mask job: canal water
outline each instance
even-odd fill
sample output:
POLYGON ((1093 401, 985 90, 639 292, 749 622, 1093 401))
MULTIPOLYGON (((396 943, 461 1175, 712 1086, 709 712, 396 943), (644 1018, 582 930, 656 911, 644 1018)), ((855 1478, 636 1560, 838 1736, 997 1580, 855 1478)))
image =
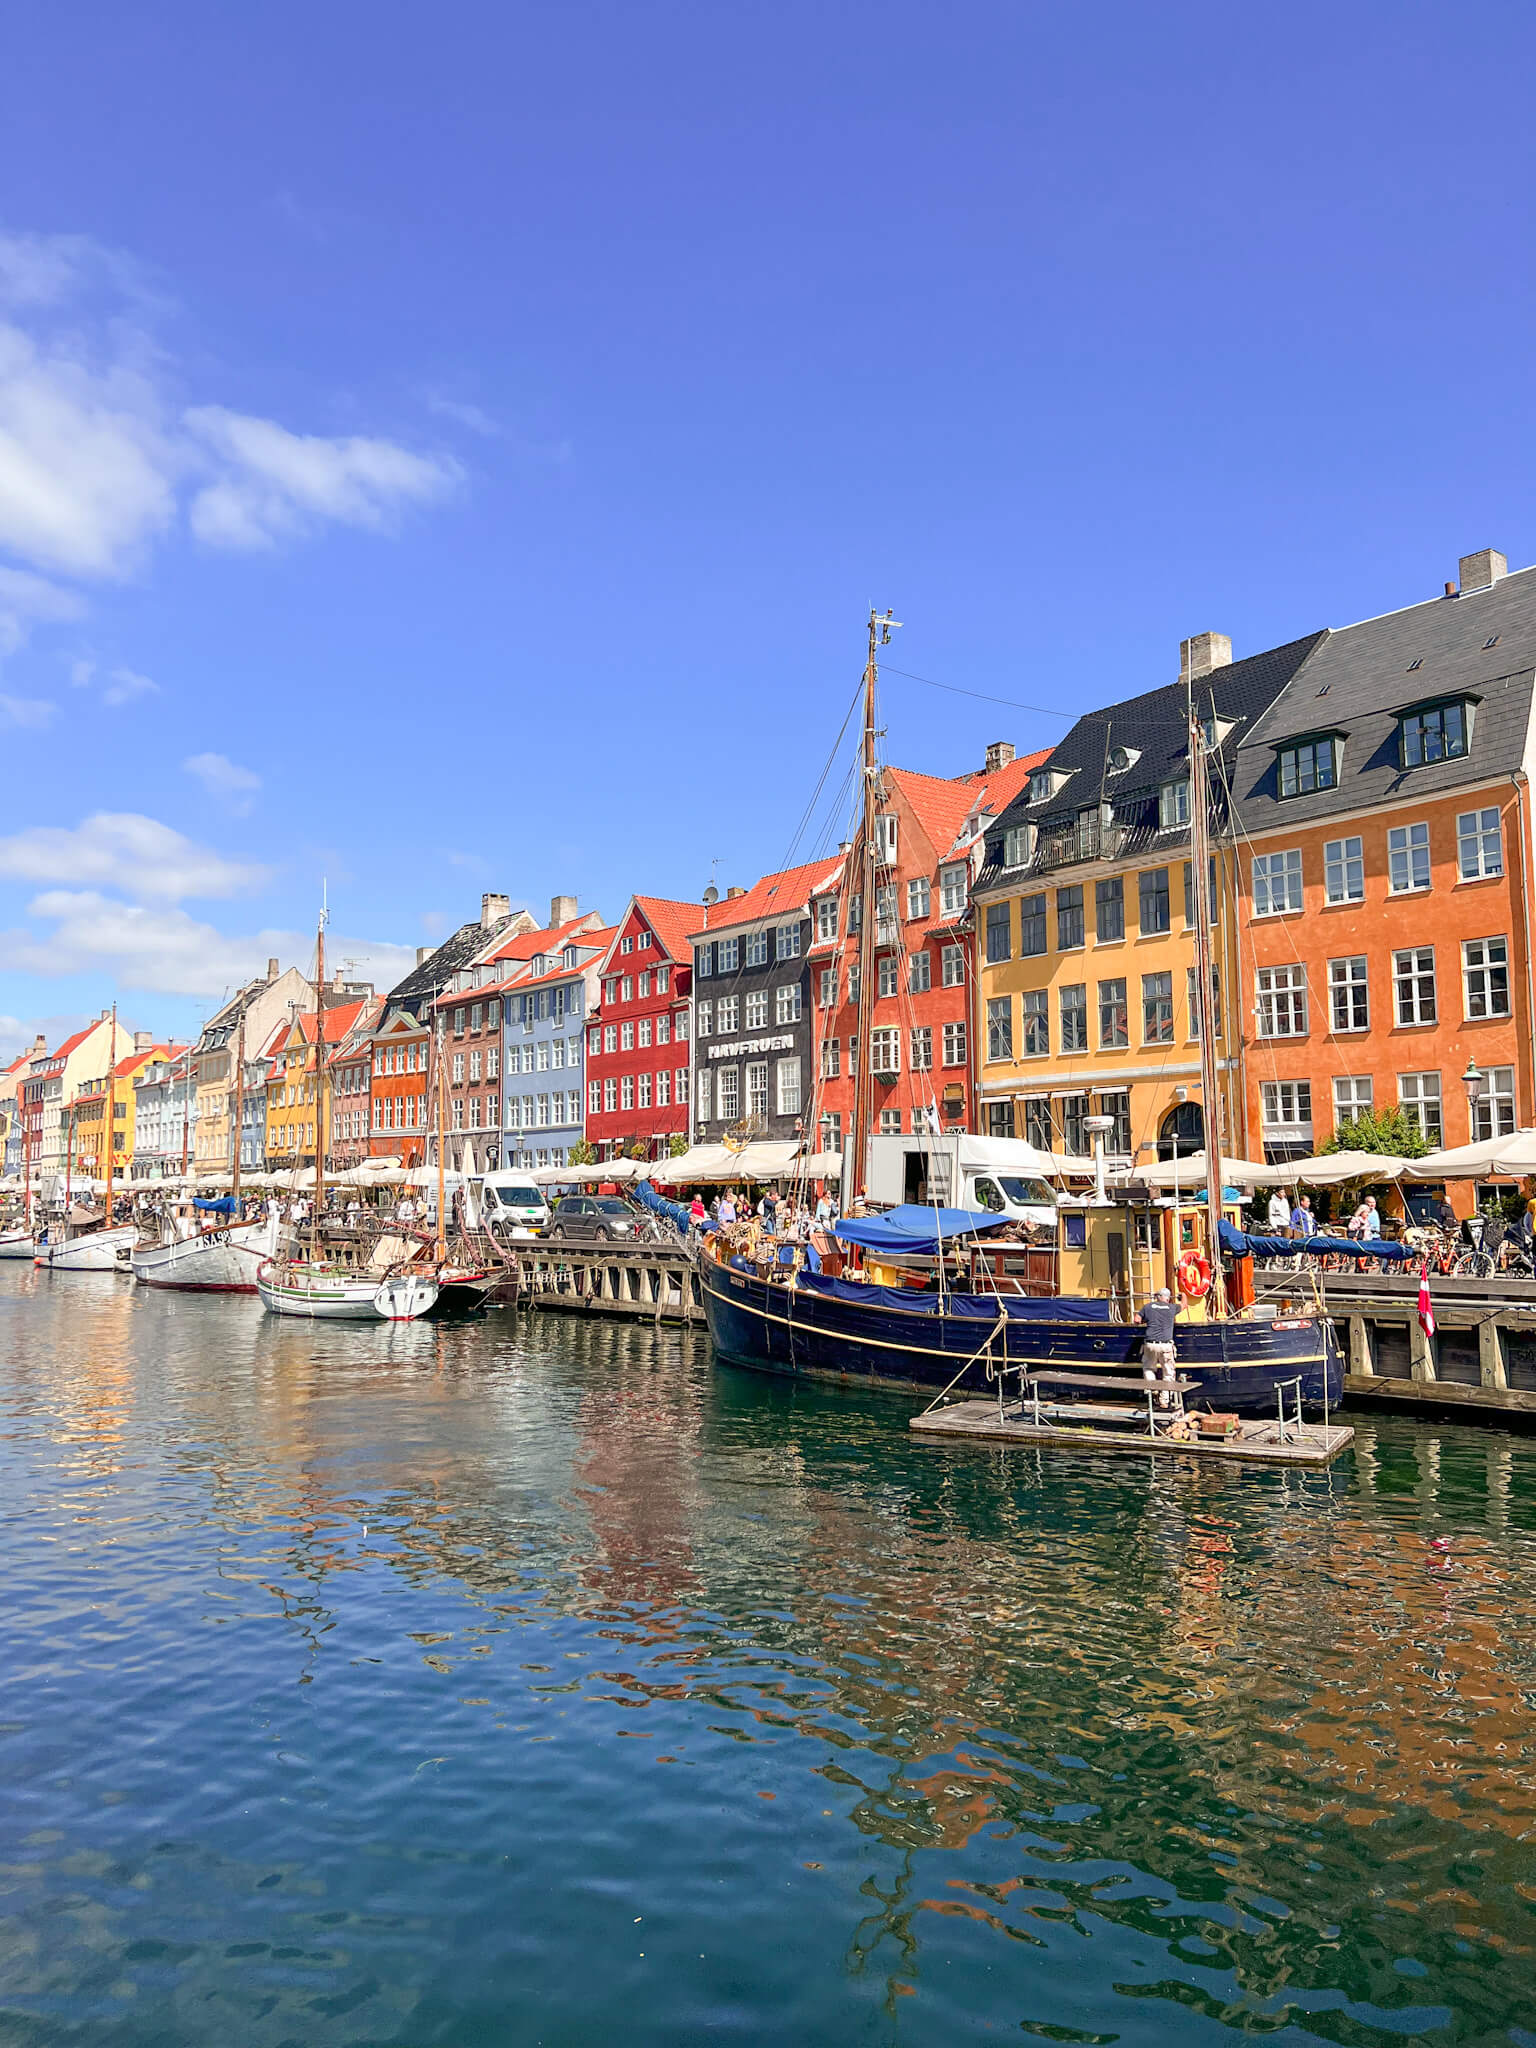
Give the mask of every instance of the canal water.
POLYGON ((900 1400, 793 1388, 714 1366, 699 1336, 501 1311, 461 1325, 313 1327, 265 1318, 256 1303, 158 1296, 111 1276, 53 1276, 1 1265, 0 2044, 183 2044, 534 2044, 1116 2042, 1536 2043, 1536 1438, 1364 1417, 1357 1451, 1326 1475, 913 1443, 900 1400))

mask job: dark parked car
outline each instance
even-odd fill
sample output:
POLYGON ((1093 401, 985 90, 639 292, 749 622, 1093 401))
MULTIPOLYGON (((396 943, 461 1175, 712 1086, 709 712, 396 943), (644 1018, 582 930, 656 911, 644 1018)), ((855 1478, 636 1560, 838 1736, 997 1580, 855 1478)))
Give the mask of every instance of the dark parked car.
POLYGON ((627 1204, 614 1197, 573 1196, 560 1201, 555 1210, 546 1234, 556 1240, 600 1242, 631 1239, 638 1235, 641 1221, 627 1204))

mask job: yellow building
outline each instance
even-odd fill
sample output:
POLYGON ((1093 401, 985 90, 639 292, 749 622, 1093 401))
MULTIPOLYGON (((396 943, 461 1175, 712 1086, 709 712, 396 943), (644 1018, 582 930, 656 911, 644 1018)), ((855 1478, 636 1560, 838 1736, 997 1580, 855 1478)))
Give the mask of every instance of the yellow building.
MULTIPOLYGON (((135 1034, 135 1049, 116 1064, 112 1078, 112 1124, 111 1173, 115 1180, 127 1179, 134 1155, 135 1119, 135 1078, 154 1060, 168 1057, 168 1046, 148 1043, 148 1033, 135 1034)), ((104 1181, 107 1177, 106 1142, 108 1084, 105 1076, 81 1084, 69 1112, 73 1132, 72 1157, 74 1175, 104 1181)))
MULTIPOLYGON (((1180 682, 1081 718, 986 837, 983 867, 974 888, 974 1033, 981 1128, 992 1135, 1017 1136, 1054 1152, 1091 1155, 1090 1117, 1108 1117, 1105 1152, 1121 1164, 1201 1150, 1205 1136, 1194 974, 1194 888, 1190 857, 1188 723, 1190 691, 1212 748, 1212 789, 1223 791, 1236 745, 1303 663, 1317 637, 1233 664, 1225 636, 1208 634, 1182 644, 1180 682)), ((1211 862, 1222 1128, 1228 1153, 1242 1124, 1241 1019, 1222 1015, 1223 1001, 1239 993, 1233 851, 1220 845, 1211 862)))
MULTIPOLYGON (((264 1051, 269 1066, 266 1107, 266 1164, 272 1171, 316 1165, 317 1083, 316 1040, 319 1020, 314 1012, 295 1014, 272 1035, 264 1051)), ((343 1041, 370 1001, 370 996, 340 1001, 323 1012, 324 1043, 331 1050, 343 1041)))

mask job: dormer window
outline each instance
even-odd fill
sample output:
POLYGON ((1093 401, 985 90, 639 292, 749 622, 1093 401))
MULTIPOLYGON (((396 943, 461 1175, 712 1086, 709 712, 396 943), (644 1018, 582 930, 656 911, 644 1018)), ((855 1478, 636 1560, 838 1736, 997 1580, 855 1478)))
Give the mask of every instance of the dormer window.
POLYGON ((1335 787, 1338 779, 1339 735, 1327 734, 1289 743, 1278 750, 1277 770, 1280 796, 1285 799, 1335 787))
POLYGON ((1140 759, 1140 750, 1116 745, 1109 752, 1107 763, 1108 774, 1117 775, 1127 772, 1140 759))
POLYGON ((532 973, 535 978, 540 977, 547 971, 548 965, 547 955, 539 954, 533 957, 531 964, 532 973))
POLYGON ((1032 857, 1035 828, 1027 824, 1007 829, 1003 834, 1002 849, 1003 866, 1008 869, 1020 868, 1028 864, 1032 857))
POLYGON ((574 968, 577 963, 577 949, 573 946, 564 948, 562 956, 563 965, 567 968, 574 968))
POLYGON ((1401 766, 1408 768, 1464 756, 1468 750, 1470 734, 1470 705, 1464 699, 1415 707, 1399 715, 1399 745, 1401 766))
POLYGON ((1188 777, 1176 781, 1162 784, 1159 794, 1159 821, 1161 830, 1188 825, 1190 817, 1190 789, 1188 777))
POLYGON ((1069 777, 1071 771, 1044 767, 1032 771, 1028 786, 1028 803, 1033 804, 1045 801, 1054 796, 1069 777))

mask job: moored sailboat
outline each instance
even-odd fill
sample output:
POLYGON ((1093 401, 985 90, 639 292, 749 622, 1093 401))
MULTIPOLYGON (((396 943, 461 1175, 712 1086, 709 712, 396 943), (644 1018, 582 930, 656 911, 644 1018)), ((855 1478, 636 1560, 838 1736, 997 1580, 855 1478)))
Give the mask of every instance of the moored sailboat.
POLYGON ((135 1224, 113 1226, 115 1089, 117 1011, 114 1003, 111 1013, 102 1146, 105 1154, 105 1206, 102 1216, 80 1221, 72 1216, 71 1201, 75 1131, 72 1117, 66 1119, 66 1165, 63 1219, 51 1221, 34 1249, 34 1265, 54 1271, 124 1271, 139 1233, 135 1224))

